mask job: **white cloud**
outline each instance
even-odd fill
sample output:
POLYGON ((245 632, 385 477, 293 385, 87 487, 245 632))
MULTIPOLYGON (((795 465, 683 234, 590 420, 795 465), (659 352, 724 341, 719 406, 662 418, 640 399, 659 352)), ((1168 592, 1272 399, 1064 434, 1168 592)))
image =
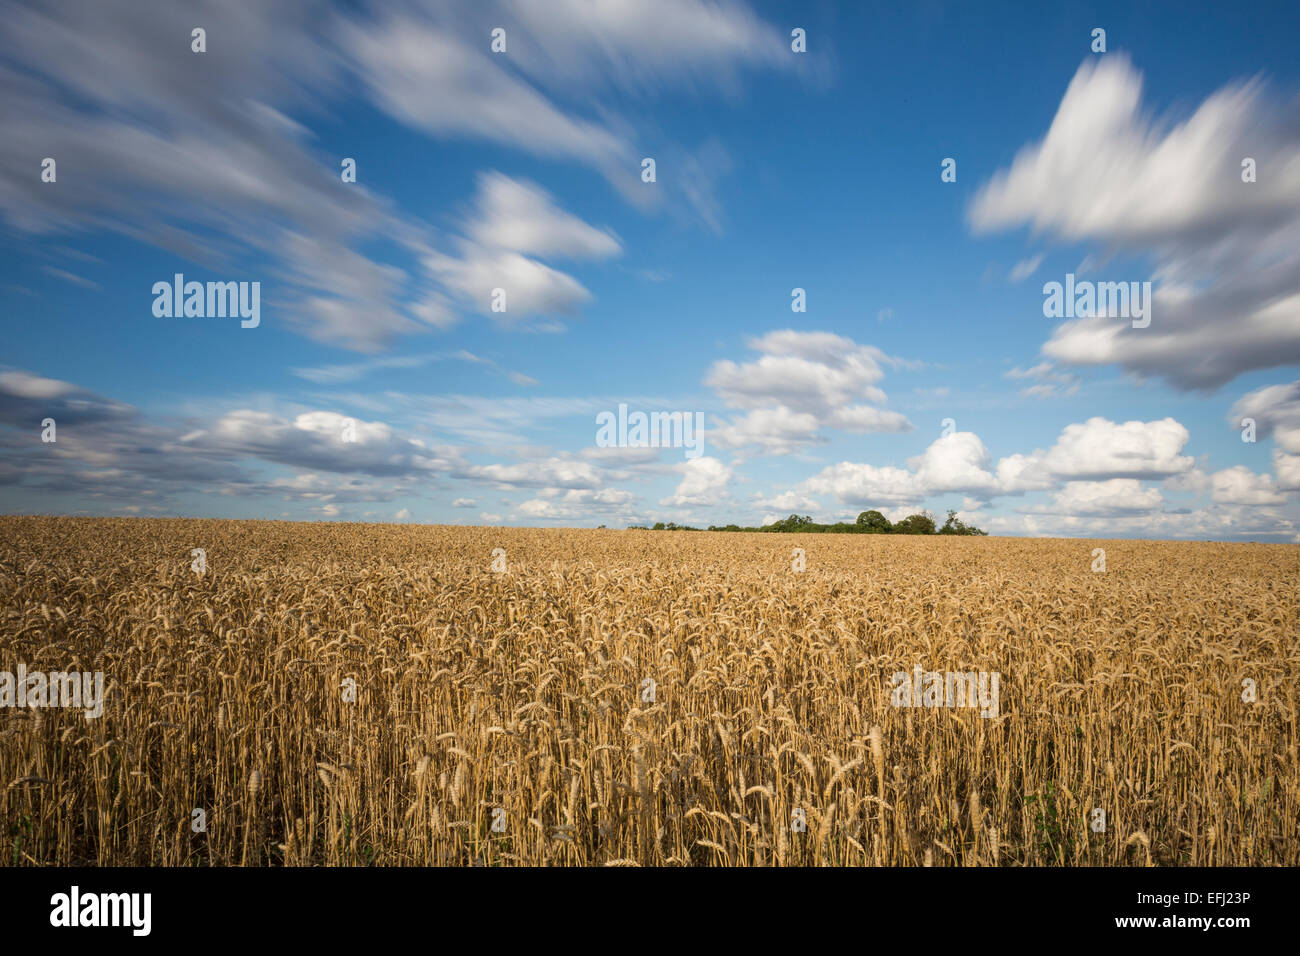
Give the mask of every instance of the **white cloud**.
POLYGON ((374 102, 397 120, 438 137, 486 140, 546 158, 578 162, 600 171, 629 200, 640 205, 655 205, 662 194, 695 207, 707 224, 716 229, 717 211, 710 178, 717 167, 702 150, 703 159, 658 136, 660 160, 687 175, 663 179, 654 194, 640 188, 638 142, 646 128, 618 114, 640 98, 628 93, 651 94, 663 86, 688 84, 695 92, 712 85, 736 93, 741 67, 801 69, 800 57, 791 57, 782 33, 733 0, 622 0, 617 4, 562 0, 541 4, 508 0, 426 3, 421 9, 390 11, 372 21, 353 17, 338 33, 343 54, 374 102), (505 27, 508 52, 494 55, 488 47, 491 29, 505 27))
POLYGON ((466 469, 467 476, 489 480, 501 487, 597 488, 601 482, 598 472, 590 463, 569 458, 552 457, 548 459, 530 461, 512 465, 495 464, 472 466, 466 469))
POLYGON ((1037 271, 1043 260, 1044 254, 1037 254, 1027 259, 1021 260, 1014 265, 1009 274, 1009 277, 1012 282, 1020 282, 1027 278, 1037 271))
POLYGON ((131 406, 108 399, 64 381, 44 377, 22 370, 0 371, 0 421, 24 428, 39 422, 46 417, 53 417, 58 425, 111 420, 125 420, 135 417, 136 411, 131 406))
POLYGON ((591 517, 594 511, 603 514, 622 514, 636 499, 636 494, 620 489, 578 489, 546 488, 539 491, 536 497, 522 503, 518 508, 519 512, 530 517, 550 519, 583 519, 591 517))
POLYGON ((553 502, 542 499, 531 499, 520 504, 518 508, 519 512, 530 517, 552 518, 561 516, 560 510, 553 502))
POLYGON ((381 480, 367 481, 357 477, 337 474, 299 473, 291 476, 275 478, 260 486, 245 485, 220 489, 220 494, 240 494, 265 493, 279 496, 288 501, 351 502, 388 501, 396 497, 403 485, 403 481, 381 480))
POLYGON ((513 252, 463 245, 456 257, 433 252, 422 260, 433 276, 460 296, 468 306, 506 325, 539 314, 572 314, 593 299, 592 294, 574 278, 533 259, 513 252), (504 292, 504 311, 493 311, 498 288, 504 292))
POLYGON ((1243 536, 1290 539, 1295 533, 1295 523, 1274 509, 1224 505, 1212 505, 1206 508, 1183 511, 1162 511, 1118 513, 1106 515, 1052 514, 1022 514, 989 516, 984 527, 995 533, 1033 536, 1131 538, 1231 539, 1243 536))
POLYGON ((341 473, 356 472, 374 475, 400 476, 444 472, 460 466, 459 457, 449 449, 427 448, 420 442, 402 437, 385 423, 354 419, 335 412, 315 411, 302 413, 289 420, 264 411, 241 409, 222 415, 212 427, 186 435, 183 444, 198 451, 236 456, 249 456, 284 464, 341 473), (355 441, 344 440, 346 429, 355 434, 355 441))
POLYGON ((785 513, 782 518, 792 512, 798 512, 809 513, 816 512, 821 506, 816 500, 801 492, 794 490, 790 490, 770 497, 760 494, 756 495, 752 503, 754 507, 765 509, 776 509, 785 513))
POLYGON ((1187 471, 1193 467, 1195 459, 1179 454, 1189 438, 1188 429, 1172 418, 1149 422, 1131 421, 1119 424, 1100 417, 1093 417, 1085 422, 1067 425, 1055 444, 1043 457, 1043 465, 1051 474, 1068 479, 1141 478, 1164 478, 1187 471))
POLYGON ((477 217, 469 224, 468 237, 482 246, 510 250, 543 258, 600 259, 620 254, 622 250, 619 240, 612 232, 595 228, 555 206, 549 195, 534 184, 510 178, 497 172, 480 173, 477 217))
MULTIPOLYGON (((483 31, 476 42, 456 33, 447 25, 404 13, 391 13, 374 22, 351 21, 340 30, 341 43, 374 102, 397 120, 435 135, 488 140, 541 155, 583 161, 605 171, 630 158, 629 148, 616 133, 601 124, 567 114, 544 95, 494 59, 488 47, 488 32, 483 31)), ((524 38, 517 35, 515 43, 518 48, 524 38)))
POLYGON ((728 424, 710 431, 709 436, 712 443, 726 449, 754 446, 771 455, 785 455, 808 445, 826 441, 819 434, 820 422, 815 414, 794 412, 782 405, 771 408, 755 409, 728 424))
POLYGON ((1209 490, 1212 484, 1210 476, 1197 467, 1186 472, 1164 479, 1162 486, 1171 491, 1201 494, 1209 490))
POLYGON ((1255 474, 1243 464, 1215 472, 1211 477, 1212 489, 1212 499, 1215 503, 1242 505, 1267 505, 1284 504, 1287 496, 1279 492, 1273 477, 1266 474, 1255 474))
POLYGON ((1278 448, 1290 454, 1300 454, 1300 380, 1287 384, 1267 386, 1248 393, 1235 403, 1228 417, 1229 424, 1235 429, 1240 429, 1243 417, 1255 419, 1257 439, 1273 437, 1278 448))
POLYGON ((1025 225, 1070 241, 1097 240, 1116 250, 1156 258, 1154 273, 1113 276, 1113 280, 1151 280, 1155 284, 1150 327, 1138 329, 1103 316, 1060 323, 1042 349, 1050 358, 1075 365, 1117 364, 1143 376, 1160 376, 1182 389, 1211 389, 1246 371, 1300 362, 1300 161, 1300 128, 1291 121, 1289 108, 1267 103, 1261 83, 1232 83, 1210 96, 1187 118, 1157 120, 1141 108, 1142 77, 1121 54, 1088 58, 1076 73, 1043 140, 1025 148, 976 195, 969 218, 977 232, 1025 225), (1242 157, 1257 160, 1258 182, 1242 182, 1242 157))
POLYGON ((898 506, 919 501, 925 493, 914 475, 906 470, 890 466, 880 467, 860 463, 840 462, 805 480, 803 487, 812 494, 831 494, 845 505, 878 507, 882 504, 898 506))
POLYGON ((1281 489, 1287 491, 1300 491, 1300 455, 1293 455, 1275 450, 1273 456, 1274 469, 1277 486, 1281 489))
POLYGON ((832 410, 827 420, 829 426, 836 429, 856 433, 901 432, 912 430, 912 426, 905 416, 900 413, 863 405, 852 405, 832 410))
POLYGON ((764 354, 758 361, 741 365, 727 360, 715 362, 705 379, 732 407, 753 408, 780 404, 794 410, 827 416, 833 409, 863 400, 883 403, 885 396, 875 385, 883 376, 880 363, 889 359, 880 350, 831 333, 782 330, 749 341, 750 347, 764 354))
POLYGON ((884 375, 881 365, 897 362, 879 350, 831 333, 780 330, 749 341, 750 347, 763 354, 757 361, 741 364, 726 359, 712 364, 704 383, 715 388, 727 406, 750 410, 748 414, 713 431, 713 440, 725 449, 752 445, 769 454, 786 454, 798 447, 822 442, 821 428, 832 428, 856 433, 909 431, 912 427, 903 414, 874 407, 887 401, 885 394, 875 385, 884 375))
POLYGON ((755 16, 746 6, 733 0, 702 2, 698 0, 621 0, 617 3, 592 3, 585 0, 552 0, 543 6, 526 0, 513 0, 505 5, 515 21, 525 24, 529 41, 515 53, 523 70, 542 81, 587 87, 595 80, 612 82, 629 92, 646 92, 660 85, 678 85, 699 77, 734 86, 735 69, 744 64, 793 69, 787 37, 755 16))
POLYGON ((40 233, 74 230, 105 231, 154 246, 208 270, 227 265, 237 256, 257 257, 277 280, 277 317, 313 338, 365 350, 422 327, 395 299, 401 272, 356 252, 354 246, 379 233, 403 242, 415 229, 362 182, 339 189, 338 158, 319 155, 308 131, 283 111, 325 99, 336 90, 340 61, 328 45, 333 19, 315 4, 293 0, 267 5, 207 4, 202 12, 212 43, 198 71, 188 43, 173 43, 193 28, 193 13, 161 0, 108 0, 85 7, 61 2, 5 6, 0 59, 17 67, 2 70, 5 95, 0 100, 0 122, 13 142, 41 142, 44 154, 81 173, 51 190, 22 172, 26 162, 17 152, 0 155, 0 215, 18 230, 40 233))
POLYGON ((956 491, 975 493, 995 493, 999 488, 998 479, 989 470, 991 462, 989 452, 977 435, 970 432, 954 432, 933 442, 922 455, 910 459, 908 463, 915 472, 915 481, 929 494, 956 491))
POLYGON ((1061 514, 1083 516, 1110 516, 1134 513, 1145 513, 1159 509, 1163 504, 1163 497, 1157 488, 1143 487, 1139 480, 1128 478, 1115 478, 1102 481, 1071 481, 1059 492, 1054 495, 1053 504, 1044 510, 1061 514))
POLYGON ((574 278, 543 263, 532 256, 598 260, 621 253, 621 244, 611 232, 600 230, 557 208, 548 194, 535 185, 492 172, 479 177, 475 212, 464 225, 465 237, 455 241, 455 255, 429 249, 422 261, 429 273, 474 310, 510 325, 533 315, 570 314, 593 299, 589 291, 574 278), (504 311, 493 311, 498 288, 504 293, 504 311))
POLYGON ((1069 85, 1044 140, 1019 152, 1009 169, 1000 171, 979 191, 969 213, 973 224, 983 231, 1027 223, 1040 230, 1055 232, 1070 240, 1096 238, 1176 240, 1197 229, 1223 230, 1250 218, 1262 218, 1297 203, 1300 169, 1285 160, 1257 183, 1241 183, 1242 144, 1250 143, 1267 148, 1263 158, 1272 159, 1281 145, 1267 138, 1294 132, 1269 127, 1278 118, 1268 114, 1257 83, 1234 84, 1214 92, 1184 121, 1159 123, 1141 110, 1142 76, 1122 55, 1086 58, 1069 85))
POLYGON ((803 492, 833 494, 841 503, 859 506, 882 502, 901 506, 940 493, 965 492, 968 501, 1056 488, 1064 481, 1078 486, 1058 496, 1058 506, 1094 507, 1093 500, 1104 498, 1112 508, 1120 495, 1137 502, 1160 502, 1159 491, 1141 489, 1134 484, 1110 484, 1108 480, 1154 479, 1180 475, 1194 467, 1194 459, 1178 454, 1189 437, 1185 428, 1172 419, 1117 424, 1099 417, 1065 427, 1052 449, 1003 457, 993 469, 990 453, 978 436, 970 432, 955 432, 930 443, 925 452, 908 460, 910 470, 862 463, 840 462, 807 479, 799 488, 803 492))
POLYGON ((1056 369, 1050 362, 1043 362, 1024 370, 1017 366, 1004 373, 1004 377, 1011 379, 1033 379, 1040 383, 1023 389, 1021 394, 1027 397, 1043 398, 1059 395, 1071 396, 1079 390, 1079 378, 1073 374, 1056 369))
MULTIPOLYGON (((0 484, 27 483, 53 493, 72 492, 121 501, 150 513, 167 512, 166 496, 178 491, 240 497, 267 496, 311 505, 313 516, 356 518, 352 503, 408 498, 427 490, 429 479, 440 475, 502 487, 536 489, 533 497, 516 508, 519 517, 570 522, 644 520, 632 491, 605 483, 680 474, 675 492, 660 503, 680 508, 726 507, 735 467, 711 457, 664 465, 652 458, 626 462, 604 455, 554 454, 543 448, 515 446, 516 464, 470 465, 459 450, 408 438, 391 424, 319 410, 284 413, 242 408, 211 416, 213 425, 194 429, 192 421, 153 425, 134 409, 104 400, 72 384, 17 370, 0 370, 0 422, 26 429, 50 407, 71 421, 113 417, 112 428, 70 429, 43 456, 0 455, 0 484), (264 476, 243 470, 245 460, 308 469, 286 476, 264 476)), ((1065 427, 1050 450, 1005 456, 994 467, 988 450, 976 434, 960 431, 933 441, 904 468, 842 461, 777 494, 749 494, 751 507, 770 516, 821 512, 820 496, 829 496, 833 515, 875 508, 895 520, 919 510, 931 495, 961 493, 964 519, 991 530, 1035 534, 1192 537, 1291 536, 1295 521, 1278 511, 1287 491, 1300 491, 1300 456, 1273 448, 1274 475, 1255 473, 1242 464, 1208 474, 1182 452, 1189 435, 1175 419, 1118 423, 1097 417, 1065 427), (1049 503, 1025 506, 1018 517, 986 514, 983 503, 996 496, 1056 490, 1049 503), (1209 496, 1210 507, 1166 509, 1160 490, 1143 482, 1159 480, 1166 491, 1209 496)), ((1245 410, 1271 414, 1275 438, 1288 419, 1284 392, 1248 395, 1245 410)), ((592 400, 557 400, 553 409, 519 405, 519 412, 535 416, 588 414, 592 400)), ((409 520, 409 508, 361 513, 409 520)), ((452 499, 452 508, 477 508, 478 498, 452 499)))
MULTIPOLYGON (((0 45, 5 95, 0 101, 0 122, 12 142, 38 143, 64 167, 81 171, 51 189, 29 174, 26 154, 0 151, 0 217, 24 232, 108 230, 211 270, 241 257, 259 260, 275 282, 277 322, 315 340, 363 352, 385 349, 396 337, 447 327, 457 320, 448 292, 484 310, 483 288, 517 286, 506 320, 528 311, 570 313, 590 297, 575 280, 529 258, 528 248, 544 256, 605 256, 617 249, 616 238, 536 201, 537 190, 488 187, 488 213, 462 249, 430 254, 429 226, 375 191, 362 156, 358 181, 340 189, 339 160, 300 119, 333 114, 358 88, 390 116, 429 135, 483 140, 596 168, 638 205, 654 205, 658 194, 695 205, 716 224, 717 202, 701 176, 668 178, 651 194, 640 184, 638 140, 646 127, 617 115, 628 97, 606 94, 665 81, 732 86, 741 67, 798 69, 795 57, 781 54, 781 33, 735 2, 546 4, 543 11, 499 1, 330 6, 311 0, 281 0, 272 4, 205 4, 202 16, 211 41, 199 71, 188 44, 193 15, 167 0, 103 0, 88 7, 53 0, 36 6, 6 3, 0 45), (363 248, 379 238, 429 259, 433 270, 415 277, 363 248), (489 29, 511 23, 510 55, 489 53, 489 29), (538 88, 569 84, 573 109, 538 88)), ((664 157, 677 156, 711 176, 720 170, 707 145, 693 153, 657 136, 664 157)), ((82 285, 89 281, 62 268, 56 276, 82 285)))
POLYGON ((709 456, 702 456, 688 461, 677 467, 684 475, 674 494, 661 500, 660 504, 680 507, 716 505, 725 499, 727 494, 727 484, 732 474, 732 469, 719 460, 709 456))

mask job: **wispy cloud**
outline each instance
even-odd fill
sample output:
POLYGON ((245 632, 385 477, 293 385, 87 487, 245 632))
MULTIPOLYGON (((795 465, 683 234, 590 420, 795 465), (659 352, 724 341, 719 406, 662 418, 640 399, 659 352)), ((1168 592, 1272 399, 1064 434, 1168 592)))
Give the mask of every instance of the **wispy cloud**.
POLYGON ((1071 82, 1043 139, 1021 151, 1009 168, 999 171, 978 193, 969 211, 971 225, 980 232, 1025 225, 1072 242, 1094 240, 1156 263, 1149 277, 1156 284, 1150 327, 1133 328, 1103 316, 1060 323, 1042 349, 1052 360, 1077 365, 1117 364, 1141 375, 1162 378, 1179 389, 1213 389, 1248 371, 1300 362, 1300 165, 1291 160, 1300 149, 1300 133, 1290 108, 1270 102, 1260 81, 1229 84, 1205 99, 1186 120, 1158 120, 1142 109, 1142 77, 1121 53, 1085 61, 1071 82), (1249 182, 1243 174, 1246 158, 1266 172, 1249 182))
POLYGON ((1044 255, 1039 254, 1017 262, 1010 271, 1009 278, 1011 282, 1021 282, 1035 273, 1043 261, 1044 255))

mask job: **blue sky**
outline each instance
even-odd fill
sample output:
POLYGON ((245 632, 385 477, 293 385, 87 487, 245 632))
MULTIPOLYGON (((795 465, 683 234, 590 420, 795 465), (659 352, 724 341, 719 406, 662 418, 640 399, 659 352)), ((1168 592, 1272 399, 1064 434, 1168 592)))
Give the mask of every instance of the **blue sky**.
POLYGON ((1184 4, 982 5, 751 4, 697 0, 343 4, 291 0, 257 11, 216 3, 0 3, 0 117, 8 134, 0 150, 0 510, 9 513, 200 516, 563 526, 760 523, 795 512, 831 522, 877 507, 891 517, 952 508, 996 534, 1300 541, 1300 140, 1295 5, 1246 3, 1189 16, 1184 4), (259 282, 260 324, 244 329, 237 317, 155 317, 153 285, 180 272, 190 281, 259 282), (596 416, 623 403, 633 411, 703 413, 703 450, 597 447, 596 416), (1151 282, 1151 325, 1134 328, 1126 317, 1045 318, 1044 283, 1151 282), (356 183, 339 175, 343 157, 356 159, 356 183), (806 31, 806 53, 791 50, 792 29, 806 31), (956 160, 956 182, 941 181, 943 159, 956 160), (807 311, 792 312, 792 289, 805 290, 807 311), (492 29, 505 29, 506 51, 492 52, 492 29), (656 181, 642 181, 643 158, 655 158, 656 181))

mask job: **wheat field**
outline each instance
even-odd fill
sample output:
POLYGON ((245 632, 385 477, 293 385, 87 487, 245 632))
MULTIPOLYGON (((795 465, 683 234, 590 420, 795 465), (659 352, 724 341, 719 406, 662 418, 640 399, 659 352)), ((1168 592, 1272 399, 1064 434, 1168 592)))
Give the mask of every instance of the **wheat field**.
POLYGON ((1300 763, 1296 754, 1300 547, 1280 545, 982 538, 525 529, 243 521, 0 517, 0 671, 102 671, 104 714, 93 720, 76 708, 0 708, 0 818, 3 865, 515 865, 894 866, 1295 865, 1300 862, 1300 763), (1000 702, 995 717, 965 707, 895 707, 889 678, 916 669, 1000 674, 1000 702), (1106 571, 1094 573, 1094 548, 1105 549, 1106 571))

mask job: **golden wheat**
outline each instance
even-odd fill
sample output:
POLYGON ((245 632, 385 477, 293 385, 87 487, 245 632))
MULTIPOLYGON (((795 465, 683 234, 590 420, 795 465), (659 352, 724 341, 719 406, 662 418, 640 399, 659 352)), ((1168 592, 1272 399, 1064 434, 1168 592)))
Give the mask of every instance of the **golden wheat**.
POLYGON ((4 865, 1295 865, 1300 862, 1297 715, 1300 549, 1286 545, 469 528, 379 525, 0 517, 0 671, 103 671, 106 703, 98 720, 74 708, 0 708, 0 819, 4 865), (889 676, 914 669, 1001 674, 999 712, 893 707, 889 676), (1107 572, 1091 573, 1093 547, 1105 547, 1107 572), (806 549, 807 571, 792 571, 792 548, 806 549), (191 570, 193 548, 206 550, 205 572, 191 570), (506 571, 492 571, 494 548, 505 549, 506 571))

